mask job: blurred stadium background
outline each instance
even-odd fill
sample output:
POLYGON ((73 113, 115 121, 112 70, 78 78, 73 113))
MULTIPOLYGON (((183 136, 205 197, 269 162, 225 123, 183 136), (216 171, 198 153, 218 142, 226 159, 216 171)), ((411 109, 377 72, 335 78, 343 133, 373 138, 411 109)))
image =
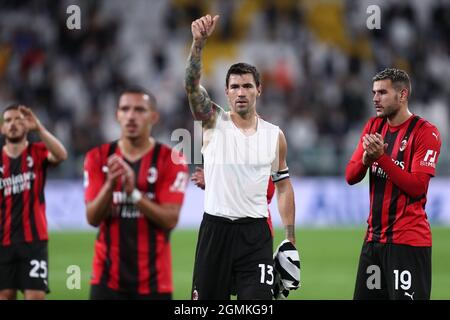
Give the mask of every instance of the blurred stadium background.
MULTIPOLYGON (((431 183, 427 209, 433 229, 433 299, 450 299, 450 200, 449 104, 450 99, 450 0, 383 1, 291 0, 128 0, 60 0, 0 0, 0 107, 19 101, 32 107, 46 126, 62 140, 70 154, 69 160, 49 173, 50 179, 46 188, 49 226, 52 231, 50 242, 50 299, 87 299, 94 233, 85 223, 82 180, 83 154, 93 146, 119 137, 119 129, 114 120, 116 93, 123 85, 138 84, 150 89, 158 97, 161 121, 153 131, 159 140, 173 146, 180 142, 171 136, 175 129, 183 128, 193 133, 194 128, 183 87, 184 67, 191 41, 190 22, 205 13, 221 14, 218 29, 206 47, 202 82, 216 102, 225 107, 224 82, 227 68, 234 62, 244 61, 257 65, 263 77, 263 93, 257 107, 260 115, 284 129, 289 145, 289 168, 295 178, 299 248, 303 265, 303 287, 289 297, 293 299, 351 299, 358 257, 363 238, 368 205, 368 187, 366 182, 351 188, 345 185, 343 172, 365 122, 374 113, 371 101, 371 78, 379 70, 392 66, 403 68, 411 75, 413 89, 409 109, 439 126, 443 142, 436 178, 431 183), (83 278, 81 290, 68 290, 66 286, 68 265, 80 265, 83 278), (78 5, 81 10, 81 30, 69 30, 66 25, 68 5, 78 5), (381 30, 369 30, 366 25, 368 5, 378 5, 381 10, 381 30)), ((175 293, 177 299, 189 298, 196 234, 202 211, 202 193, 190 184, 179 225, 172 235, 175 293)), ((279 225, 278 213, 273 205, 275 224, 279 225)), ((275 244, 281 241, 282 231, 277 231, 275 244)))

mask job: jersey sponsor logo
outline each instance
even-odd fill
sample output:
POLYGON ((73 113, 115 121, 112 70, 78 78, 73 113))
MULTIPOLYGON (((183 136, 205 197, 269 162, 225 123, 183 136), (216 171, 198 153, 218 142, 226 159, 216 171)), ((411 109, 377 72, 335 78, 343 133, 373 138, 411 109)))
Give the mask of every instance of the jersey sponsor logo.
POLYGON ((116 216, 119 216, 120 218, 131 219, 136 219, 141 217, 144 215, 133 205, 123 205, 116 210, 116 216))
POLYGON ((3 190, 4 197, 13 194, 13 195, 21 193, 26 190, 31 190, 31 182, 36 179, 35 173, 31 171, 27 172, 0 179, 0 190, 3 190))
MULTIPOLYGON (((115 205, 114 215, 123 218, 133 219, 138 218, 143 216, 142 214, 133 203, 131 197, 124 192, 117 191, 113 193, 113 205, 115 205)), ((155 195, 150 192, 145 195, 150 199, 154 199, 155 195)))
MULTIPOLYGON (((379 166, 377 162, 374 162, 372 165, 372 174, 384 179, 388 179, 389 177, 385 171, 380 167, 379 166)), ((394 163, 396 165, 402 169, 403 170, 405 170, 405 163, 406 162, 402 161, 395 160, 391 158, 391 159, 394 163)))
POLYGON ((176 177, 174 181, 169 190, 171 192, 175 192, 184 193, 187 187, 188 180, 189 178, 188 173, 184 172, 178 172, 176 177))
POLYGON ((428 162, 435 162, 436 154, 437 156, 437 151, 431 150, 427 150, 427 152, 425 156, 423 161, 428 162))
POLYGON ((437 151, 431 150, 427 150, 427 152, 424 158, 420 163, 421 166, 430 167, 435 168, 436 164, 437 151))
MULTIPOLYGON (((133 204, 131 196, 129 196, 125 193, 127 192, 118 191, 114 191, 116 192, 113 192, 113 205, 133 204)), ((155 196, 154 193, 148 192, 150 193, 146 193, 146 195, 149 199, 153 200, 155 196)))
POLYGON ((400 161, 392 159, 395 165, 399 166, 402 170, 405 170, 405 163, 404 161, 400 161))
POLYGON ((404 151, 406 149, 407 145, 407 140, 405 139, 401 142, 400 149, 399 147, 400 152, 404 151))

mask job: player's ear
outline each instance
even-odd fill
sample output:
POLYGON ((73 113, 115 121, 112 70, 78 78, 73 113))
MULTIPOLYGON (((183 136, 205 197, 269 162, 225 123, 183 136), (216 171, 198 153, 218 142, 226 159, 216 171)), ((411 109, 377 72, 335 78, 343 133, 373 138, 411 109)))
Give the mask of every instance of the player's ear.
POLYGON ((405 88, 402 90, 403 98, 406 102, 407 101, 409 96, 409 90, 406 88, 405 88))
POLYGON ((257 88, 257 93, 258 91, 257 96, 259 97, 261 95, 262 91, 262 87, 260 84, 257 88))
POLYGON ((155 111, 152 111, 150 117, 151 121, 151 125, 153 126, 159 121, 160 117, 160 116, 159 112, 155 111))
POLYGON ((407 100, 408 92, 409 91, 405 88, 404 88, 400 90, 400 101, 403 102, 407 100))

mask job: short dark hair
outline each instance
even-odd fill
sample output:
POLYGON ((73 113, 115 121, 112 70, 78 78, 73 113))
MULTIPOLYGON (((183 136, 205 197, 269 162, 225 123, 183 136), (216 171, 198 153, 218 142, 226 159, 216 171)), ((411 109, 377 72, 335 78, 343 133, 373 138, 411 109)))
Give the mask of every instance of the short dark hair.
POLYGON ((6 108, 5 107, 2 113, 2 116, 4 116, 4 115, 7 111, 14 110, 19 110, 19 107, 22 105, 19 103, 9 104, 6 108))
POLYGON ((122 96, 123 95, 129 93, 134 94, 138 94, 147 95, 149 98, 150 105, 151 109, 157 110, 156 109, 157 105, 157 101, 155 96, 148 90, 144 89, 143 87, 137 86, 129 86, 131 87, 126 87, 121 90, 118 96, 117 101, 117 106, 119 102, 119 101, 122 96))
POLYGON ((257 87, 259 87, 261 82, 260 75, 258 71, 255 66, 245 63, 236 63, 231 66, 228 71, 226 77, 226 86, 228 89, 230 75, 233 74, 241 75, 246 74, 252 74, 255 81, 257 87))
POLYGON ((393 87, 398 91, 399 91, 404 88, 407 88, 409 93, 408 97, 409 96, 411 95, 411 84, 410 79, 408 75, 405 71, 399 69, 393 68, 387 68, 382 71, 376 74, 373 78, 373 82, 387 79, 391 80, 393 87))

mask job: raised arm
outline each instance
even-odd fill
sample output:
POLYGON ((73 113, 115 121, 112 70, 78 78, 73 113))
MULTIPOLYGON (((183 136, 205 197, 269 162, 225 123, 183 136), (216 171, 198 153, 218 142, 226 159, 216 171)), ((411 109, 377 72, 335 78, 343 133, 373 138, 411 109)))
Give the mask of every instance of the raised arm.
POLYGON ((20 106, 19 110, 25 119, 28 127, 30 131, 37 131, 42 141, 45 145, 49 152, 47 158, 50 163, 56 164, 61 162, 67 159, 68 155, 66 150, 62 143, 53 135, 48 131, 32 111, 32 110, 24 106, 20 106))
POLYGON ((216 14, 213 19, 210 15, 206 15, 192 22, 191 29, 193 37, 193 41, 187 63, 185 78, 185 89, 187 93, 190 107, 194 117, 197 120, 201 120, 203 127, 210 128, 214 125, 218 108, 211 100, 206 90, 200 85, 201 71, 201 57, 203 49, 207 39, 212 33, 219 18, 216 14))

